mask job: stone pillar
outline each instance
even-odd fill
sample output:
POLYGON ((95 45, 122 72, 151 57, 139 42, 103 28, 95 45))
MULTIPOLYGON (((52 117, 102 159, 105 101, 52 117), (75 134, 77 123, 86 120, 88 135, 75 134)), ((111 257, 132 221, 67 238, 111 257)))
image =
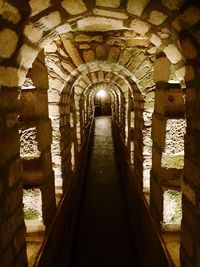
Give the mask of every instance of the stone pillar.
POLYGON ((183 93, 179 84, 175 85, 164 83, 166 84, 158 84, 156 88, 155 99, 155 106, 152 123, 152 137, 153 141, 152 160, 152 165, 150 187, 150 203, 152 214, 158 227, 164 230, 175 230, 180 228, 181 212, 181 178, 183 170, 184 150, 183 142, 185 125, 184 118, 184 108, 183 93))
POLYGON ((191 87, 191 83, 188 83, 186 90, 186 106, 187 128, 185 140, 185 162, 183 179, 181 188, 183 196, 182 200, 183 214, 181 232, 181 247, 180 251, 181 255, 181 267, 196 267, 200 266, 200 235, 199 237, 200 229, 200 162, 199 158, 200 142, 200 116, 199 118, 200 107, 199 96, 200 98, 199 90, 199 86, 200 82, 199 79, 193 81, 193 87, 191 87))
POLYGON ((0 162, 0 238, 0 266, 5 266, 9 267, 14 266, 27 266, 26 250, 25 243, 25 227, 23 214, 22 195, 23 186, 21 177, 22 173, 22 167, 19 155, 19 149, 20 145, 19 140, 17 106, 18 88, 10 88, 2 86, 0 88, 0 155, 1 153, 0 162))
POLYGON ((53 216, 54 218, 56 208, 55 201, 55 195, 54 174, 52 170, 51 148, 52 138, 52 133, 51 122, 48 113, 48 100, 47 96, 48 82, 48 77, 46 68, 44 62, 44 55, 42 51, 34 63, 32 68, 29 72, 28 76, 32 80, 33 88, 27 89, 26 87, 22 89, 20 107, 21 111, 20 118, 22 130, 21 141, 25 147, 21 147, 21 156, 23 159, 24 170, 23 174, 24 184, 24 188, 35 189, 41 191, 42 211, 42 216, 47 232, 52 222, 53 216), (30 149, 34 146, 33 151, 30 149), (27 145, 27 151, 22 151, 26 150, 27 145), (30 132, 30 135, 27 133, 30 132))

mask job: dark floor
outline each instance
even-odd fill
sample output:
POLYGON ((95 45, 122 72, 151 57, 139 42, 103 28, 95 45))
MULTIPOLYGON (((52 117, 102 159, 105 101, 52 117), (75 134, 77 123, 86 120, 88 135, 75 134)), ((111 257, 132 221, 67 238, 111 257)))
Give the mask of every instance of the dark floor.
POLYGON ((78 226, 70 263, 70 267, 138 267, 134 246, 131 236, 124 198, 123 189, 123 177, 119 175, 118 163, 116 158, 112 136, 111 127, 111 117, 106 116, 104 117, 96 117, 95 122, 95 129, 94 142, 91 154, 91 159, 88 168, 88 174, 86 178, 85 187, 81 203, 81 208, 79 217, 78 226))

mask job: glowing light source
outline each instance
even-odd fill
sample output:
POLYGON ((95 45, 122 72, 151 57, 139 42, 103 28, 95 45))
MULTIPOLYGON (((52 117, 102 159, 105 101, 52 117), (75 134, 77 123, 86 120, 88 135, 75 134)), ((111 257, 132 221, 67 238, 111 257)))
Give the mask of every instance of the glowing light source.
POLYGON ((105 90, 102 89, 97 92, 97 97, 101 98, 105 96, 106 94, 105 90))

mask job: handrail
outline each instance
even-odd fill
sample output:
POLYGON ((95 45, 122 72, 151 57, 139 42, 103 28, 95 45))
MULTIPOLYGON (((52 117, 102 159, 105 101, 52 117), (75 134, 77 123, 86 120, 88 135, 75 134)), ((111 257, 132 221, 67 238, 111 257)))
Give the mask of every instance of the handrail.
MULTIPOLYGON (((62 242, 63 234, 66 230, 64 231, 63 227, 67 228, 66 227, 71 224, 76 224, 76 219, 79 203, 81 191, 84 175, 84 171, 86 167, 86 160, 90 145, 91 139, 94 123, 94 112, 91 116, 91 119, 86 128, 88 132, 81 147, 79 154, 79 161, 73 172, 70 183, 68 185, 60 202, 54 218, 47 234, 41 248, 37 259, 33 267, 47 267, 51 266, 52 260, 54 258, 55 254, 56 244, 60 244, 62 242), (51 249, 53 246, 55 249, 51 249), (71 203, 72 207, 69 206, 71 203)), ((71 226, 70 233, 70 238, 72 238, 73 232, 73 226, 71 226)))
MULTIPOLYGON (((124 141, 118 124, 113 119, 113 129, 114 133, 115 143, 120 152, 120 156, 121 166, 126 185, 126 190, 127 198, 129 209, 129 214, 132 219, 132 225, 136 225, 137 230, 136 237, 138 234, 138 240, 141 240, 141 245, 146 255, 147 259, 152 267, 174 267, 174 265, 167 249, 165 245, 162 237, 157 228, 153 219, 146 200, 140 186, 139 181, 135 178, 133 173, 133 169, 129 160, 126 146, 124 141)), ((143 266, 142 262, 143 260, 141 258, 141 266, 143 266)), ((135 228, 132 229, 135 235, 135 228)))

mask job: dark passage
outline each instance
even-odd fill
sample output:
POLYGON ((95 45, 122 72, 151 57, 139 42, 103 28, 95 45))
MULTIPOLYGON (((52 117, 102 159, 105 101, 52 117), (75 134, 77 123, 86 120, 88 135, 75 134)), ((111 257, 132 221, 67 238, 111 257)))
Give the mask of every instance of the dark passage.
POLYGON ((123 177, 119 172, 118 164, 113 142, 111 127, 111 117, 107 116, 103 117, 96 117, 95 122, 95 129, 94 142, 91 153, 91 158, 88 167, 88 171, 81 203, 78 226, 70 263, 70 267, 139 267, 136 257, 133 240, 129 226, 129 224, 124 197, 123 186, 123 177))

